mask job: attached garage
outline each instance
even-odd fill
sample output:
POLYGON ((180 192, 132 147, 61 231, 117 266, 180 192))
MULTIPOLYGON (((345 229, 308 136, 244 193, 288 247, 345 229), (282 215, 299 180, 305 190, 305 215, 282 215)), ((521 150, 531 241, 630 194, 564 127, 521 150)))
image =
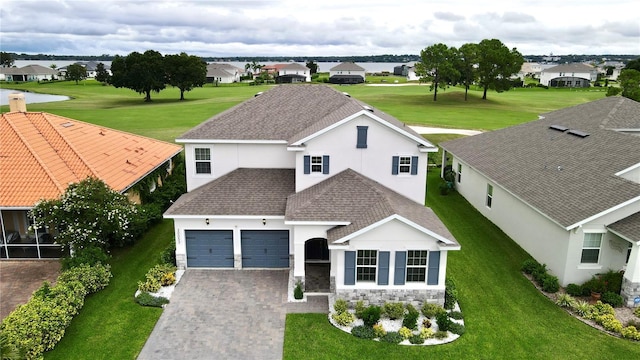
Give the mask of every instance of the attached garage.
POLYGON ((241 236, 242 264, 243 268, 289 268, 289 230, 242 230, 241 236))
POLYGON ((187 230, 185 233, 187 261, 187 267, 229 268, 234 268, 233 240, 233 230, 187 230))

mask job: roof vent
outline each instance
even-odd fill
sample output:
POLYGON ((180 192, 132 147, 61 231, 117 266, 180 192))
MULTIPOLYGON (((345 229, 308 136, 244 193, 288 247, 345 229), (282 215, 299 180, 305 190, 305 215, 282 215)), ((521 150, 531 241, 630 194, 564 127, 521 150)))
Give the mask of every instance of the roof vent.
POLYGON ((374 112, 374 109, 369 106, 365 105, 362 107, 366 110, 371 111, 369 112, 374 112))
POLYGON ((264 93, 262 91, 257 93, 253 96, 256 97, 260 95, 264 93))
POLYGON ((65 128, 66 128, 70 127, 74 125, 72 122, 65 122, 67 123, 62 123, 61 126, 65 128))
POLYGON ((582 138, 585 138, 589 136, 590 134, 579 130, 573 129, 572 129, 568 131, 568 135, 569 134, 582 138))
POLYGON ((352 97, 351 96, 349 93, 345 92, 342 93, 342 94, 348 97, 352 97))
POLYGON ((550 125, 549 128, 557 131, 564 132, 570 129, 566 127, 561 125, 550 125))

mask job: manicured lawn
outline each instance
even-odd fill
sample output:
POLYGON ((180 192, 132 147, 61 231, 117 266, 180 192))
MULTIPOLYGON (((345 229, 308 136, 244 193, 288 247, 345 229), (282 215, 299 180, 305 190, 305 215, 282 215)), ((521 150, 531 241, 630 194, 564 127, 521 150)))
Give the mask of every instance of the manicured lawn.
POLYGON ((166 220, 152 228, 133 246, 115 250, 112 254, 111 262, 113 277, 109 285, 103 290, 87 298, 81 311, 72 321, 60 343, 51 351, 45 354, 45 359, 59 359, 63 360, 74 359, 135 359, 146 341, 162 312, 161 308, 143 307, 134 302, 133 296, 137 288, 137 281, 142 280, 149 268, 159 262, 160 253, 169 245, 173 238, 173 221, 166 220))
POLYGON ((437 171, 431 171, 428 180, 428 203, 448 227, 462 246, 462 250, 449 254, 448 275, 455 279, 460 296, 461 309, 465 315, 466 333, 454 343, 435 346, 398 346, 356 338, 333 327, 323 314, 289 314, 287 318, 284 349, 284 359, 404 359, 433 358, 488 359, 581 359, 589 358, 618 359, 640 358, 640 347, 637 343, 612 337, 590 327, 575 319, 538 292, 519 271, 520 265, 528 255, 509 238, 474 209, 457 193, 442 197, 436 189, 439 181, 437 171))

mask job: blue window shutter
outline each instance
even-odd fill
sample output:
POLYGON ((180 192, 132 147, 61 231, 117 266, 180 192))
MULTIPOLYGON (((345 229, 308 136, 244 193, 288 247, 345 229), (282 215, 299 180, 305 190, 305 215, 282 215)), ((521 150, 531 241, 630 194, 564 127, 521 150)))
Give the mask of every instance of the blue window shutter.
POLYGON ((345 255, 344 278, 344 285, 355 285, 356 252, 354 251, 345 251, 345 255))
POLYGON ((393 156, 392 159, 392 175, 398 175, 398 174, 399 156, 393 156))
POLYGON ((323 174, 329 174, 329 156, 327 155, 323 155, 323 174))
POLYGON ((395 252, 395 258, 394 281, 394 285, 404 285, 405 283, 406 260, 406 252, 402 251, 400 252, 395 252))
POLYGON ((310 174, 310 157, 311 156, 308 155, 304 156, 304 174, 310 174))
POLYGON ((389 266, 390 252, 386 251, 380 251, 378 258, 378 285, 389 285, 389 266))
POLYGON ((367 148, 367 136, 368 126, 357 126, 357 148, 367 148))
POLYGON ((427 285, 438 285, 439 273, 440 255, 440 251, 430 251, 429 253, 428 266, 427 285))
POLYGON ((412 156, 411 165, 411 175, 417 175, 418 171, 418 156, 412 156))

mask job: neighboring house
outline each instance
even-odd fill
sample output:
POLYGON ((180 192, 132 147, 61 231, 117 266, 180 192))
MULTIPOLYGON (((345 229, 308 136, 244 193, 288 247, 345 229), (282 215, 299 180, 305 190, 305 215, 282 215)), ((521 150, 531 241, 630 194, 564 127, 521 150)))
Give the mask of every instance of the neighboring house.
POLYGON ((452 157, 452 170, 457 172, 455 187, 471 204, 512 238, 539 262, 546 264, 552 273, 558 277, 562 286, 572 283, 581 284, 596 274, 611 270, 625 270, 622 294, 629 306, 640 293, 640 103, 623 97, 608 97, 603 99, 548 113, 539 120, 495 131, 442 143, 445 157, 452 157))
POLYGON ((521 70, 518 72, 517 76, 519 79, 524 81, 525 77, 530 77, 534 79, 539 79, 541 75, 542 69, 542 68, 541 64, 534 62, 526 62, 521 66, 521 70))
POLYGON ((207 83, 230 83, 239 82, 242 74, 243 70, 236 67, 232 65, 223 63, 212 63, 207 65, 207 73, 206 75, 207 83))
MULTIPOLYGON (((97 74, 97 67, 100 62, 92 61, 87 62, 77 62, 73 65, 80 65, 84 67, 86 71, 86 78, 95 78, 97 74)), ((56 69, 62 78, 66 78, 67 70, 68 66, 67 66, 56 69)), ((105 69, 111 76, 111 71, 109 66, 103 63, 105 69)))
POLYGON ((544 69, 540 72, 540 84, 551 87, 589 87, 590 83, 597 80, 597 69, 594 67, 586 64, 578 63, 572 63, 570 64, 563 64, 544 69))
POLYGON ((140 199, 132 187, 142 181, 147 181, 153 190, 156 179, 147 176, 163 166, 170 170, 173 157, 182 152, 180 146, 43 112, 27 112, 23 94, 10 94, 10 112, 1 114, 0 119, 0 225, 0 258, 60 258, 60 247, 53 243, 53 238, 44 228, 31 234, 28 227, 35 221, 28 217, 28 212, 38 200, 58 198, 66 189, 68 184, 81 181, 87 177, 96 177, 118 192, 126 194, 133 200, 140 199))
POLYGON ((164 217, 174 219, 177 263, 180 268, 291 268, 292 277, 303 283, 307 293, 329 292, 353 301, 361 298, 376 303, 386 300, 407 300, 443 302, 448 251, 461 249, 457 242, 431 209, 425 207, 427 155, 437 149, 400 121, 326 85, 279 85, 205 121, 176 140, 184 144, 188 191, 167 210, 164 217))
POLYGON ((364 83, 366 79, 366 70, 362 67, 352 62, 344 62, 331 68, 329 74, 330 76, 329 81, 334 84, 353 84, 364 83))
POLYGON ((397 66, 395 66, 394 69, 393 74, 399 76, 405 76, 408 82, 409 81, 418 81, 419 79, 415 72, 415 62, 404 64, 397 66))
POLYGON ((296 63, 289 63, 279 68, 277 77, 275 79, 277 83, 292 83, 307 82, 311 82, 311 72, 309 68, 303 65, 296 63))
POLYGON ((13 67, 6 68, 4 67, 0 67, 0 80, 11 82, 45 81, 55 79, 58 73, 56 70, 38 65, 28 65, 21 68, 13 67))

